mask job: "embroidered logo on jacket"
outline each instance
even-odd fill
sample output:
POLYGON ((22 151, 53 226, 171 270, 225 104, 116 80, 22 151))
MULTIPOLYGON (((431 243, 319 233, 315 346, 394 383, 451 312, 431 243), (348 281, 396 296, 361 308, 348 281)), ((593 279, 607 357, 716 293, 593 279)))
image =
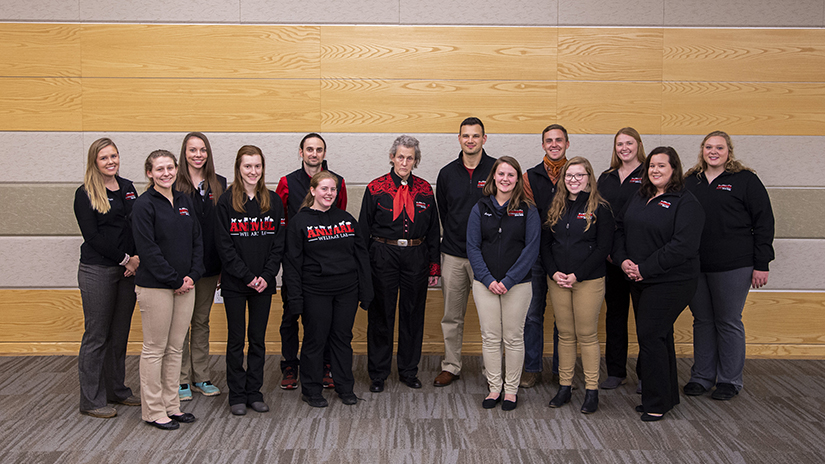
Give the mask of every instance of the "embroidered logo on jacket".
POLYGON ((732 191, 732 185, 730 184, 720 184, 715 188, 718 190, 732 191))
POLYGON ((671 205, 671 203, 663 200, 661 200, 658 204, 663 207, 665 208, 669 208, 671 205))
POLYGON ((516 210, 508 211, 508 216, 515 217, 523 217, 524 215, 524 211, 520 209, 518 210, 516 210))
POLYGON ((184 207, 180 207, 179 210, 179 214, 183 216, 190 216, 188 208, 184 207))
POLYGON ((480 180, 479 182, 478 180, 477 188, 484 188, 484 187, 486 184, 486 180, 480 180))
MULTIPOLYGON (((251 217, 246 217, 238 219, 234 218, 230 218, 230 235, 244 237, 253 237, 258 236, 271 235, 276 233, 276 221, 268 215, 263 218, 251 217)), ((283 224, 284 219, 281 218, 279 223, 283 224)))
POLYGON ((127 200, 135 200, 137 197, 135 193, 130 191, 126 193, 125 198, 127 200))
POLYGON ((640 177, 633 177, 635 178, 630 178, 629 182, 631 183, 635 183, 640 184, 642 183, 642 178, 640 177))
POLYGON ((210 191, 208 195, 208 199, 211 200, 215 199, 214 198, 214 196, 212 192, 210 191))
POLYGON ((595 217, 595 214, 591 213, 589 214, 585 212, 581 212, 579 213, 578 213, 576 218, 579 219, 587 220, 588 218, 588 216, 593 217, 595 217))
POLYGON ((309 242, 320 240, 335 240, 355 236, 355 232, 350 221, 342 221, 335 225, 328 226, 318 225, 307 225, 307 237, 309 242))

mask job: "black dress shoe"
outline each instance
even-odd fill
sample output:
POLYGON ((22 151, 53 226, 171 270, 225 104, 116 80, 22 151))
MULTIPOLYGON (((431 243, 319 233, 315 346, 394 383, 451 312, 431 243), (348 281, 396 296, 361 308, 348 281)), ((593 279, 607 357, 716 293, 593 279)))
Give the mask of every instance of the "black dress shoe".
POLYGON ((482 407, 485 409, 490 409, 495 408, 495 407, 502 399, 503 398, 503 394, 499 394, 499 396, 495 398, 485 398, 482 402, 482 407))
POLYGON ((146 423, 155 427, 162 430, 175 430, 179 428, 179 423, 174 420, 170 420, 169 422, 164 423, 160 423, 156 421, 145 421, 146 423))
POLYGON ((255 401, 257 402, 253 402, 249 403, 249 407, 253 410, 259 413, 264 413, 269 411, 270 409, 268 405, 265 402, 261 401, 255 401))
POLYGON ((515 401, 511 401, 504 399, 502 403, 502 410, 505 411, 511 411, 516 409, 518 401, 517 397, 515 401))
POLYGON ((191 423, 195 421, 196 419, 194 415, 190 413, 180 413, 182 414, 174 415, 167 416, 177 422, 184 423, 191 423))
POLYGON ((324 408, 328 406, 327 400, 322 396, 312 396, 302 395, 301 399, 309 405, 309 406, 317 408, 324 408))
POLYGON ((725 383, 718 383, 714 391, 711 396, 715 400, 720 400, 722 401, 729 400, 738 395, 738 391, 733 384, 725 383))
POLYGON ((663 419, 664 415, 652 415, 647 413, 643 413, 641 416, 641 420, 645 422, 654 422, 663 419))
POLYGON ((597 389, 590 390, 586 388, 585 394, 585 398, 581 408, 581 412, 585 414, 590 414, 595 413, 598 409, 599 400, 598 393, 599 393, 597 389))
POLYGON ((700 396, 709 391, 705 387, 700 384, 696 382, 688 382, 683 388, 684 394, 688 396, 700 396))
POLYGON ((569 402, 571 398, 572 394, 572 390, 571 386, 560 386, 558 392, 550 402, 549 405, 552 408, 558 408, 569 402))
POLYGON ((644 409, 643 405, 638 405, 634 408, 636 412, 640 413, 644 413, 644 409))
POLYGON ((415 376, 411 377, 399 377, 399 379, 402 383, 406 384, 409 388, 418 389, 422 388, 422 384, 420 380, 415 376))
POLYGON ((354 393, 350 392, 351 393, 339 393, 339 397, 344 405, 353 405, 357 404, 358 398, 354 393))
POLYGON ((369 389, 370 391, 375 393, 384 391, 384 380, 378 379, 374 379, 369 389))
POLYGON ((242 403, 238 403, 240 404, 236 404, 230 405, 230 410, 231 414, 236 415, 245 415, 247 411, 246 405, 242 403))

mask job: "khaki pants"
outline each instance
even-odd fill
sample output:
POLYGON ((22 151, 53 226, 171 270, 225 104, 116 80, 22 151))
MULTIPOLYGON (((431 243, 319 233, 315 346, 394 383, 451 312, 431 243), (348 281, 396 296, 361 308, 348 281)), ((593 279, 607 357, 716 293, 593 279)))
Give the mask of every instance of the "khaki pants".
POLYGON ((183 340, 190 324, 196 292, 192 291, 181 295, 175 295, 172 289, 147 288, 136 286, 135 289, 142 319, 143 341, 140 363, 140 370, 142 417, 144 421, 155 421, 165 419, 168 415, 181 414, 178 391, 183 340))
POLYGON ((468 259, 441 253, 442 263, 442 289, 444 301, 444 314, 441 324, 444 338, 445 354, 442 364, 442 370, 450 372, 455 375, 459 375, 461 368, 461 354, 463 339, 464 322, 469 296, 473 282, 473 272, 468 259))
POLYGON ((208 369, 209 355, 209 342, 210 330, 209 321, 216 288, 220 275, 200 278, 195 284, 195 299, 190 328, 184 340, 179 384, 186 384, 196 382, 203 382, 211 379, 208 369))
POLYGON ((495 393, 500 392, 503 384, 505 394, 517 394, 524 360, 524 326, 527 312, 532 295, 532 283, 528 282, 515 285, 503 295, 494 294, 480 282, 473 280, 473 294, 478 312, 482 337, 482 348, 483 360, 490 392, 495 393), (505 376, 503 382, 501 377, 502 347, 505 353, 505 376))
POLYGON ((599 315, 605 292, 605 277, 602 278, 576 282, 571 289, 559 287, 554 281, 549 284, 549 292, 559 334, 559 383, 563 386, 571 386, 577 355, 577 341, 581 345, 582 361, 586 390, 598 389, 600 354, 598 335, 598 327, 599 315))

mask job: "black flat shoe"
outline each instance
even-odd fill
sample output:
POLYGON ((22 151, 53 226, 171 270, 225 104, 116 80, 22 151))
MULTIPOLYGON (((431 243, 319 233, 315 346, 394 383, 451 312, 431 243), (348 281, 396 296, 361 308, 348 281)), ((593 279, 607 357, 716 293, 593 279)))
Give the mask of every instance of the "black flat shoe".
POLYGON ((495 408, 498 403, 502 400, 503 394, 500 394, 498 397, 494 398, 485 398, 482 402, 482 407, 485 409, 491 409, 495 408))
POLYGON ((594 389, 595 390, 586 390, 585 394, 585 398, 581 408, 581 412, 585 414, 590 414, 594 413, 598 410, 599 398, 598 394, 598 390, 594 389))
POLYGON ((713 400, 717 400, 724 401, 729 400, 738 395, 738 391, 733 384, 725 383, 718 383, 715 389, 711 396, 713 400))
POLYGON ((245 415, 247 411, 246 405, 242 403, 238 403, 240 404, 236 404, 230 405, 230 410, 231 414, 238 416, 243 415, 245 415))
POLYGON ((164 423, 160 423, 156 421, 144 421, 148 424, 159 429, 164 430, 175 430, 180 427, 179 423, 173 420, 169 420, 171 421, 164 423))
POLYGON ((384 380, 378 379, 374 379, 369 389, 370 391, 371 392, 376 393, 384 391, 384 380))
POLYGON ((311 397, 306 395, 302 395, 301 399, 309 405, 309 406, 317 408, 324 408, 328 406, 327 400, 322 396, 315 396, 311 397))
POLYGON ((641 416, 641 421, 648 422, 654 422, 663 419, 664 415, 652 415, 647 413, 643 413, 641 416))
POLYGON ((253 410, 259 413, 264 413, 269 411, 270 409, 268 405, 265 402, 261 401, 257 401, 255 402, 249 403, 249 407, 253 410))
POLYGON ((195 422, 196 419, 194 415, 190 413, 180 413, 182 414, 174 415, 169 415, 168 417, 179 423, 190 423, 195 422))
POLYGON ((559 390, 552 400, 550 401, 549 406, 552 408, 558 408, 569 402, 571 398, 572 394, 572 390, 571 386, 560 386, 559 390))
POLYGON ((516 409, 517 407, 518 401, 517 396, 515 401, 503 400, 502 405, 502 410, 505 411, 511 411, 516 409))
POLYGON ((634 408, 636 412, 640 413, 644 413, 644 409, 643 405, 638 405, 634 408))
POLYGON ((418 389, 422 388, 422 384, 420 380, 415 376, 411 377, 399 377, 399 380, 410 388, 417 389, 418 389))
POLYGON ((700 396, 707 392, 708 390, 700 384, 696 382, 688 382, 683 388, 684 394, 688 396, 700 396))
POLYGON ((344 405, 353 405, 357 404, 358 398, 355 394, 350 392, 351 393, 341 393, 338 395, 344 405))

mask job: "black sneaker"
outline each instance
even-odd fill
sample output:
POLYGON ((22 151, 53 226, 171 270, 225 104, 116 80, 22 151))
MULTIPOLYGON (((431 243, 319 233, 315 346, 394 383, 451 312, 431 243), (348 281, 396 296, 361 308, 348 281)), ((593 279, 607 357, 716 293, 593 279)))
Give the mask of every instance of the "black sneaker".
POLYGON ((725 383, 718 383, 714 391, 711 396, 713 399, 722 401, 729 400, 738 395, 738 391, 733 384, 725 383))
POLYGON ((302 395, 301 399, 309 405, 309 406, 317 408, 324 408, 328 406, 328 402, 324 397, 320 396, 312 396, 302 395))
POLYGON ((279 387, 285 390, 292 390, 297 389, 298 386, 297 373, 296 369, 293 367, 287 367, 283 369, 283 378, 279 387))
POLYGON ((688 382, 683 388, 684 394, 688 396, 700 396, 707 392, 708 390, 700 384, 696 382, 688 382))

